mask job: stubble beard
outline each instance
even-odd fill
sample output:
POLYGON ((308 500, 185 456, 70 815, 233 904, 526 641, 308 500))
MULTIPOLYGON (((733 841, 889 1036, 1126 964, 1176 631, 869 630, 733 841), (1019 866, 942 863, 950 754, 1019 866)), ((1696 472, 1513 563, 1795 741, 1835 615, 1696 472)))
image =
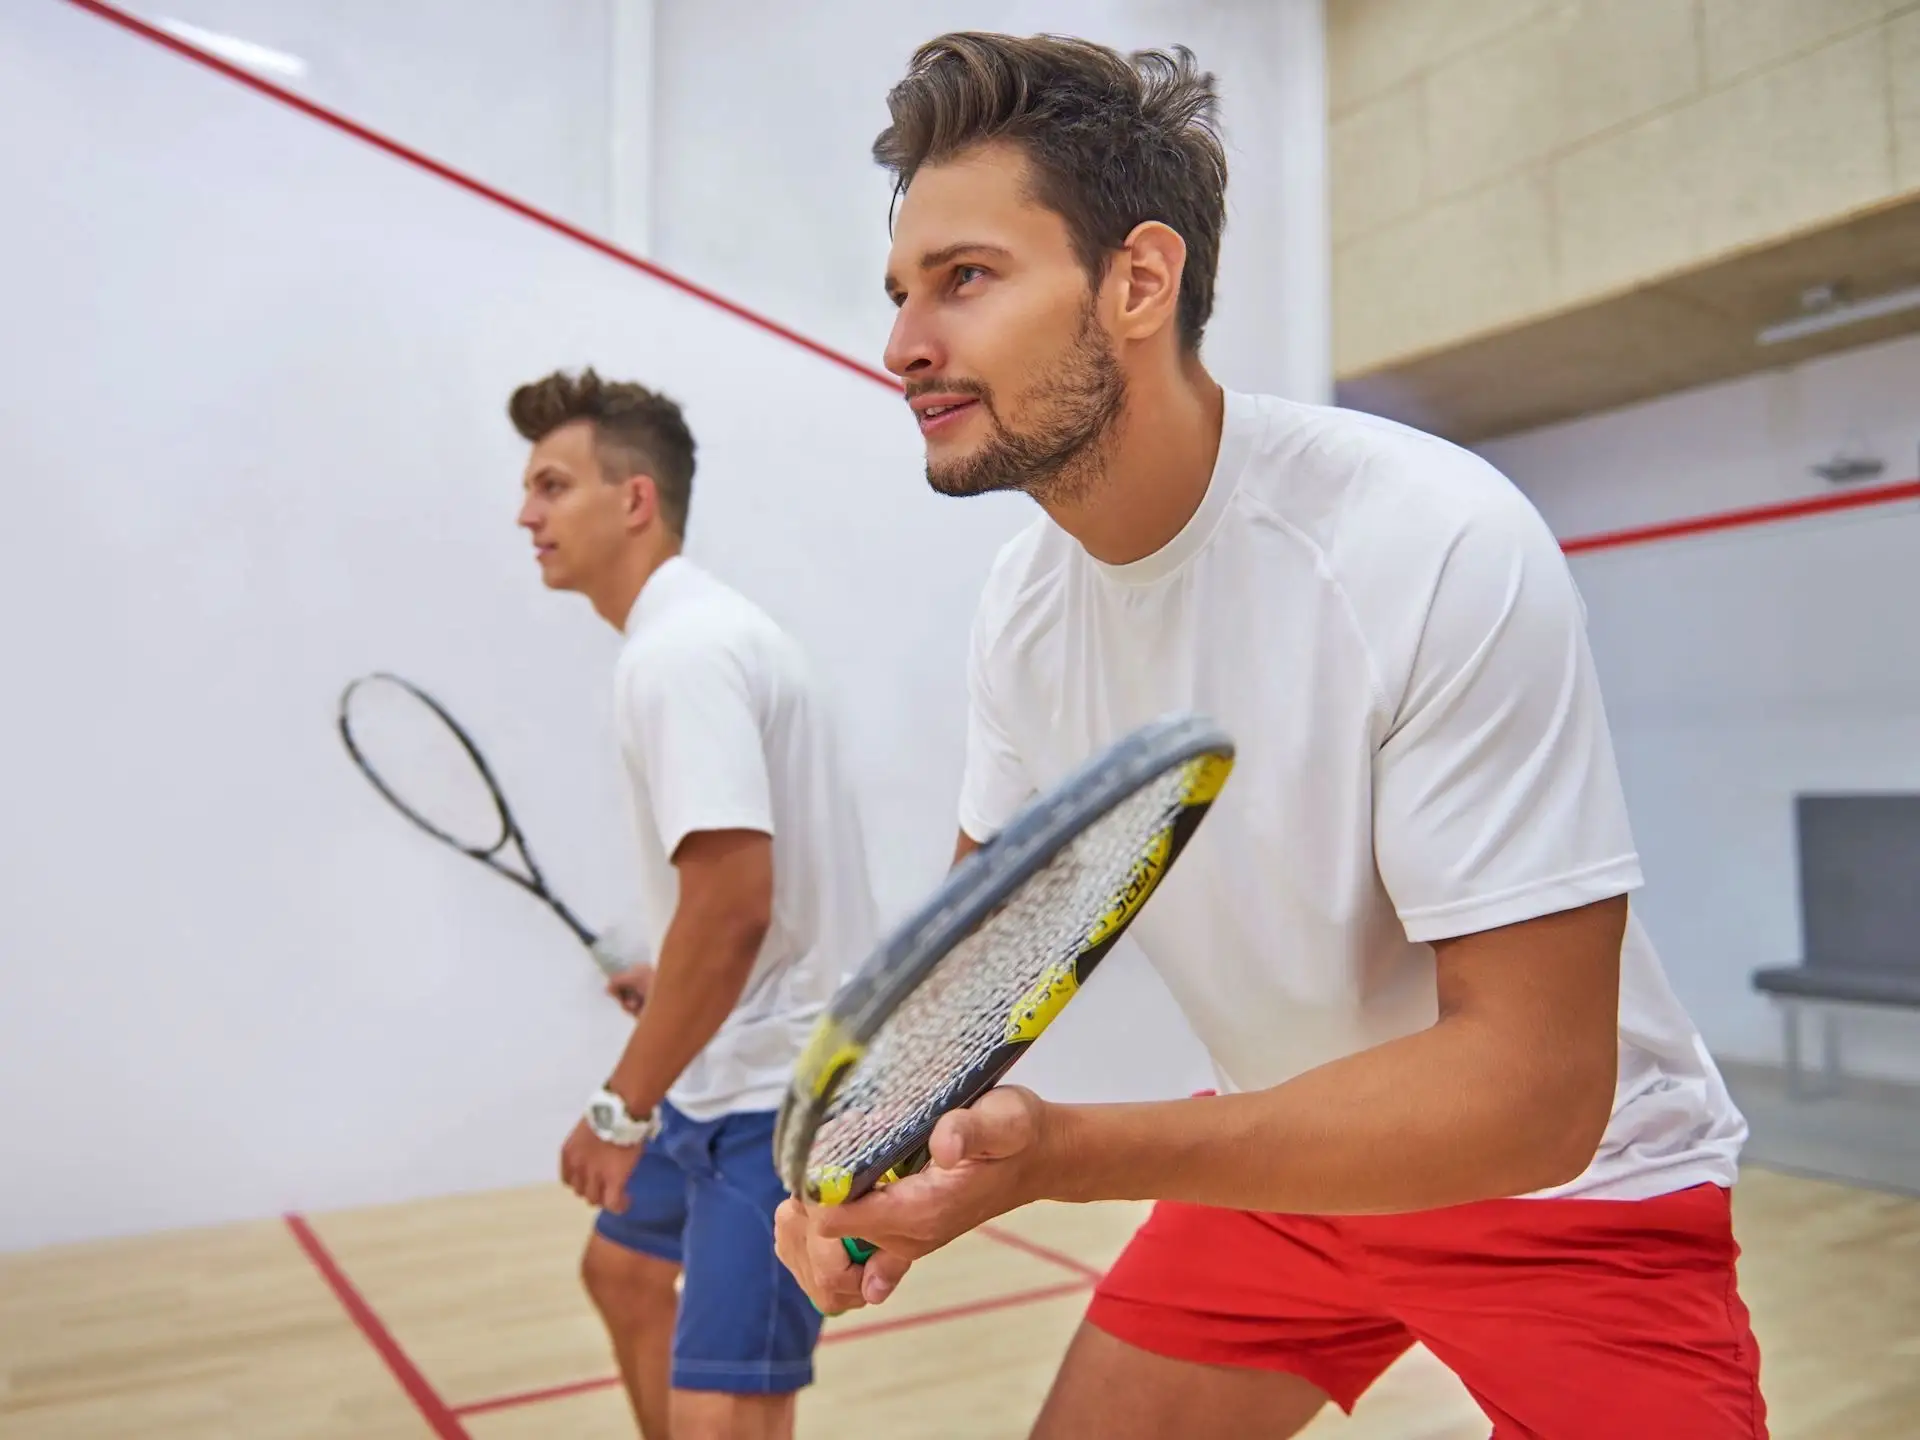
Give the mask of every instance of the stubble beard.
POLYGON ((942 464, 927 460, 928 485, 942 495, 964 497, 1009 490, 1023 492, 1042 504, 1070 504, 1090 494, 1104 472, 1126 398, 1125 377, 1089 305, 1073 345, 1057 366, 1031 386, 1037 417, 1030 430, 1015 433, 1001 421, 988 388, 974 385, 953 387, 974 396, 994 429, 986 442, 973 454, 942 464))

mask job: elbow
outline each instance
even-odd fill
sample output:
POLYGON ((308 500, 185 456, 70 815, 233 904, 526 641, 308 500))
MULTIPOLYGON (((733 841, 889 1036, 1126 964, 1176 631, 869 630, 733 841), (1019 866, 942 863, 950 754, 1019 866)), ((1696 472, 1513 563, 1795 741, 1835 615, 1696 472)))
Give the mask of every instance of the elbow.
POLYGON ((774 893, 771 840, 765 833, 745 831, 696 832, 684 841, 675 857, 680 882, 676 922, 684 926, 690 950, 703 968, 735 970, 743 985, 773 925, 774 893))
POLYGON ((684 894, 676 915, 677 944, 671 945, 674 954, 684 957, 684 962, 703 977, 702 986, 715 1004, 735 1005, 752 973, 772 925, 770 898, 764 902, 746 887, 727 893, 703 893, 692 897, 684 894))
POLYGON ((742 912, 736 919, 735 945, 744 958, 744 963, 749 969, 757 958, 772 926, 771 907, 757 907, 742 912))
POLYGON ((1528 1173, 1521 1193, 1553 1188, 1573 1182, 1589 1169, 1600 1147, 1611 1119, 1615 1089, 1615 1056, 1610 1049, 1605 1063, 1566 1068, 1534 1092, 1540 1098, 1530 1130, 1535 1138, 1528 1157, 1528 1173))
POLYGON ((748 893, 736 895, 709 917, 708 929, 716 949, 738 973, 743 983, 756 960, 772 927, 771 894, 748 893))
POLYGON ((772 924, 766 912, 750 906, 734 906, 687 915, 684 954, 701 976, 700 987, 707 1004, 720 1013, 733 1009, 744 992, 772 924))

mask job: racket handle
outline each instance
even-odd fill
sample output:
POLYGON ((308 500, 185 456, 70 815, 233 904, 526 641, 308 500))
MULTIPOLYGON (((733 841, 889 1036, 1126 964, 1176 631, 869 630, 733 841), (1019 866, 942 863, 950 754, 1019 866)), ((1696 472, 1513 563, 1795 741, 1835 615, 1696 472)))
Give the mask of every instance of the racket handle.
MULTIPOLYGON (((917 1172, 929 1162, 930 1154, 927 1143, 923 1142, 907 1158, 893 1166, 883 1179, 882 1184, 917 1172)), ((863 1240, 850 1237, 842 1237, 843 1248, 856 1266, 863 1265, 876 1251, 876 1247, 863 1240)))
POLYGON ((586 944, 594 961, 608 978, 612 978, 638 965, 650 963, 653 957, 645 939, 621 926, 608 926, 586 944))
POLYGON ((602 942, 596 941, 588 946, 590 955, 609 980, 631 966, 625 961, 604 947, 602 942))

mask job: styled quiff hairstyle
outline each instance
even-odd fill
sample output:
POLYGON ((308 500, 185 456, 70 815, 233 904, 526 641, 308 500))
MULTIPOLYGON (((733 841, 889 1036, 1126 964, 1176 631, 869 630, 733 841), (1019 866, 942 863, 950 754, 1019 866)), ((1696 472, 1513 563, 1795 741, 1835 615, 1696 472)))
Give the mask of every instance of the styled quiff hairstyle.
POLYGON ((695 464, 695 442, 676 401, 637 383, 603 381, 590 366, 573 378, 560 370, 514 390, 507 411, 519 435, 535 444, 562 426, 579 419, 593 426, 596 457, 605 481, 616 484, 638 473, 654 479, 663 518, 675 537, 685 538, 695 464))
POLYGON ((1212 74, 1199 71, 1186 47, 1123 54, 1084 40, 1052 36, 1020 37, 960 31, 927 42, 914 53, 906 77, 887 95, 892 123, 874 141, 873 157, 894 176, 896 200, 922 166, 946 162, 981 145, 1005 141, 1019 146, 1031 167, 1034 199, 1063 217, 1091 284, 1099 285, 1114 253, 1141 222, 1162 221, 1181 236, 1188 250, 1177 306, 1183 348, 1197 351, 1213 307, 1215 278, 1225 217, 1226 158, 1216 127, 1218 99, 1212 74))

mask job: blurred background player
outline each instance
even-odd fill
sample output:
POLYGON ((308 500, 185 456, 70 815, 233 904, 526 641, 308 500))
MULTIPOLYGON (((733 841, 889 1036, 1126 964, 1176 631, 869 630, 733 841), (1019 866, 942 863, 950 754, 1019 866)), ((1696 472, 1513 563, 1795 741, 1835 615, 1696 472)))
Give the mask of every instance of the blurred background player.
POLYGON ((678 405, 639 384, 604 382, 590 369, 522 385, 508 403, 512 423, 529 443, 521 516, 546 585, 581 594, 625 637, 615 672, 616 722, 637 824, 640 901, 660 929, 650 937, 654 962, 616 978, 611 987, 638 1007, 634 1034, 562 1150, 562 1178, 601 1213, 583 1259, 584 1283, 607 1326, 634 1411, 646 1440, 771 1440, 792 1434, 795 1392, 810 1382, 820 1316, 773 1254, 771 1216, 784 1194, 770 1159, 773 1116, 798 1050, 841 975, 873 942, 876 922, 861 835, 829 703, 796 644, 760 609, 683 554, 696 445, 678 405))

